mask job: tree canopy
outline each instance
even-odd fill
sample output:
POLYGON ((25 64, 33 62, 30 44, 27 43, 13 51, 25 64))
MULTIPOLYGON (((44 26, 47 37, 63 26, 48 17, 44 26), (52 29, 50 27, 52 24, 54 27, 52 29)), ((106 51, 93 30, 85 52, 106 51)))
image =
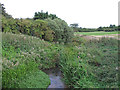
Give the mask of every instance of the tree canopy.
POLYGON ((56 18, 59 18, 54 14, 48 14, 48 12, 43 12, 43 10, 40 11, 42 12, 35 12, 34 16, 34 20, 38 19, 42 19, 43 20, 49 18, 53 19, 52 20, 56 18))

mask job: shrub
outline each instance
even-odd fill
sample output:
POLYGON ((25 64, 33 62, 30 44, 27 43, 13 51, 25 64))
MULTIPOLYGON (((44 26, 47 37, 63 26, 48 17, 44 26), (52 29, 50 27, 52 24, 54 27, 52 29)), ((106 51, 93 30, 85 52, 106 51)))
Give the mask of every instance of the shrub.
POLYGON ((50 19, 46 19, 47 23, 48 21, 48 27, 49 25, 50 29, 54 31, 55 33, 54 41, 57 42, 57 41, 61 43, 61 42, 68 43, 72 41, 71 39, 72 39, 73 34, 73 30, 69 27, 68 27, 67 23, 63 20, 57 18, 57 19, 52 20, 50 19))
POLYGON ((2 31, 5 32, 20 33, 19 32, 16 28, 17 28, 16 22, 13 18, 7 19, 3 16, 2 19, 2 31))

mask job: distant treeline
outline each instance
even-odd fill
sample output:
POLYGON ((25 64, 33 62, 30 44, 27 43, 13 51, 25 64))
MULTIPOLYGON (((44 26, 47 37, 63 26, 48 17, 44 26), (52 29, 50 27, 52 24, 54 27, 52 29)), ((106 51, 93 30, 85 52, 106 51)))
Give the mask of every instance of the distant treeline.
POLYGON ((18 19, 16 19, 12 18, 12 16, 6 13, 5 9, 3 4, 0 4, 0 5, 3 9, 2 14, 2 32, 9 32, 13 33, 17 34, 15 33, 20 33, 29 35, 38 37, 47 41, 52 41, 61 43, 62 42, 67 43, 71 42, 71 39, 73 35, 73 31, 72 28, 69 27, 67 23, 63 20, 59 18, 57 18, 57 16, 53 14, 48 15, 48 12, 44 13, 45 12, 35 12, 34 18, 18 19))
POLYGON ((71 25, 72 29, 73 27, 74 32, 89 32, 102 31, 109 32, 116 31, 120 31, 120 24, 119 26, 111 25, 109 27, 105 27, 93 28, 86 28, 78 27, 78 25, 74 24, 76 25, 72 24, 71 25))
POLYGON ((48 14, 48 12, 46 12, 44 13, 41 9, 41 12, 35 12, 34 19, 34 20, 38 19, 42 19, 43 20, 49 18, 53 19, 52 20, 56 18, 59 18, 54 14, 48 14))

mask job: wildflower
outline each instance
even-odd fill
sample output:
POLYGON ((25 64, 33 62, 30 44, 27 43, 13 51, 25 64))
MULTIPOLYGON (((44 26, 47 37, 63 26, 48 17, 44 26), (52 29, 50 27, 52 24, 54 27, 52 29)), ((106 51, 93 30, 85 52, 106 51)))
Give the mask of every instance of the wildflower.
POLYGON ((81 47, 78 47, 79 50, 81 47))
POLYGON ((116 67, 116 70, 118 70, 118 67, 116 67))
POLYGON ((94 54, 93 57, 94 58, 95 58, 94 54))
POLYGON ((79 55, 78 58, 80 58, 79 55))
POLYGON ((24 41, 26 38, 27 37, 24 37, 24 41))
POLYGON ((89 52, 87 55, 90 56, 89 52))
POLYGON ((13 66, 18 66, 19 62, 18 60, 18 62, 13 66))

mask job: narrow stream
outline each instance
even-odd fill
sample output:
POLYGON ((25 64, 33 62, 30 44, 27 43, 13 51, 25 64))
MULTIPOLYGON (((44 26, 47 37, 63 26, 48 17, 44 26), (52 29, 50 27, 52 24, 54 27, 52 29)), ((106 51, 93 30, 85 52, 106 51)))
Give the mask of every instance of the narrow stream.
POLYGON ((62 80, 62 74, 60 70, 58 69, 60 68, 54 68, 47 70, 43 70, 48 76, 49 74, 50 81, 51 79, 51 83, 48 88, 48 89, 51 88, 67 88, 67 87, 63 81, 62 80))

